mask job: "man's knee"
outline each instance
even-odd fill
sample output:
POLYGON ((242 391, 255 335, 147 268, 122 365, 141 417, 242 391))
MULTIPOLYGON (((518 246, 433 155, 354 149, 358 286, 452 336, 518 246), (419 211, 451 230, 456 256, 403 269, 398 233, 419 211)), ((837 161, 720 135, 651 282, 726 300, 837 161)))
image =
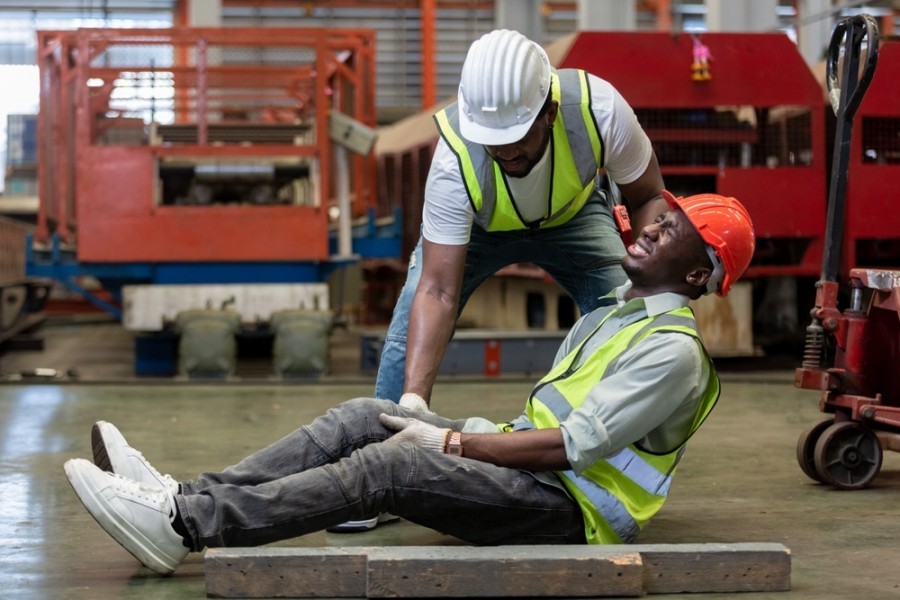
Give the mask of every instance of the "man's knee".
POLYGON ((380 414, 385 412, 391 414, 395 414, 395 404, 388 400, 379 399, 368 397, 358 397, 346 401, 338 405, 337 409, 341 411, 346 411, 354 415, 361 415, 372 416, 376 418, 380 414))

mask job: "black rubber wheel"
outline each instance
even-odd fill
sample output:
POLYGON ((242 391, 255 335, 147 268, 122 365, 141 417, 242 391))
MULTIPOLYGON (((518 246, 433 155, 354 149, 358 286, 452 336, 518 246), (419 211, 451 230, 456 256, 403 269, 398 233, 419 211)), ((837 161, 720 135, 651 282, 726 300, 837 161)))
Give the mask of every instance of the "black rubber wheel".
POLYGON ((822 432, 816 444, 814 452, 814 462, 816 471, 824 482, 840 489, 854 490, 867 486, 879 473, 883 458, 883 450, 879 439, 871 430, 852 420, 831 425, 822 432))
POLYGON ((816 470, 814 459, 815 447, 822 433, 830 426, 834 423, 833 419, 826 419, 810 426, 800 435, 797 445, 796 454, 798 462, 804 474, 815 481, 822 483, 826 483, 816 470))

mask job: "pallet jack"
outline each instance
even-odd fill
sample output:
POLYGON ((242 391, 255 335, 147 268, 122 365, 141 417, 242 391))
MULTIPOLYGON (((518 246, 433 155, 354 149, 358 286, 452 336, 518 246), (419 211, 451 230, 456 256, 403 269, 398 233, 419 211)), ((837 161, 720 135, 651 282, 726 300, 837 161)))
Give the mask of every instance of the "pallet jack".
POLYGON ((841 489, 858 489, 869 485, 880 472, 884 449, 900 451, 900 270, 853 268, 849 271, 849 303, 844 311, 838 309, 840 289, 838 281, 844 225, 851 130, 855 113, 875 72, 879 42, 876 22, 870 15, 858 15, 843 20, 836 25, 830 41, 826 68, 829 97, 837 119, 821 278, 816 285, 816 299, 807 331, 802 366, 795 371, 795 387, 820 391, 820 411, 834 416, 808 427, 800 436, 797 446, 797 459, 803 472, 815 481, 841 489))

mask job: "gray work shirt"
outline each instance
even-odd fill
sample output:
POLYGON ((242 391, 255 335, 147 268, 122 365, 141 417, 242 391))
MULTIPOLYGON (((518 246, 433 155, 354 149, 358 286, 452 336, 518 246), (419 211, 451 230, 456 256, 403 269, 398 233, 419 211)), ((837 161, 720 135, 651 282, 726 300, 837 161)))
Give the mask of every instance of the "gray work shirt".
MULTIPOLYGON (((582 405, 575 410, 560 424, 569 463, 576 473, 580 473, 598 460, 612 455, 635 442, 647 451, 663 453, 675 450, 687 436, 708 381, 709 366, 700 347, 692 337, 677 332, 657 332, 648 336, 622 354, 612 371, 594 384, 582 405)), ((632 284, 628 282, 612 292, 615 296, 617 307, 588 341, 583 356, 588 356, 623 328, 642 319, 687 306, 690 299, 680 294, 666 293, 625 301, 624 296, 632 284)), ((584 316, 574 326, 563 342, 554 360, 554 366, 565 358, 575 346, 574 339, 584 320, 584 316)), ((497 432, 497 426, 482 418, 472 418, 466 422, 465 432, 497 432)), ((524 413, 512 421, 513 425, 530 423, 524 413)))

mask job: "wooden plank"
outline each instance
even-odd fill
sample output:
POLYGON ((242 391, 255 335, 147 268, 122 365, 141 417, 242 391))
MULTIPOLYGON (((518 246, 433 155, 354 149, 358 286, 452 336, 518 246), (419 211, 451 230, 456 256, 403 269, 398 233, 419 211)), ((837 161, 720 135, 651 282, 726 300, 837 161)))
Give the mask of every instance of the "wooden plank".
POLYGON ((209 549, 205 554, 206 590, 207 596, 222 598, 300 598, 325 597, 366 598, 367 554, 366 548, 342 547, 284 548, 254 548, 209 549))
POLYGON ((511 597, 634 597, 643 595, 642 568, 639 554, 621 546, 616 553, 599 553, 589 546, 544 546, 454 547, 383 547, 370 550, 368 568, 368 598, 413 598, 430 597, 454 598, 471 597, 488 598, 511 597))
POLYGON ((644 566, 644 589, 647 594, 695 593, 719 593, 781 591, 790 591, 791 557, 790 550, 782 544, 770 543, 741 543, 737 544, 689 544, 637 545, 630 548, 640 552, 644 566))
POLYGON ((761 592, 790 590, 791 554, 785 545, 772 543, 739 543, 735 544, 677 544, 609 546, 500 546, 496 547, 440 546, 249 548, 215 549, 206 552, 207 594, 212 597, 236 598, 329 597, 353 598, 426 597, 573 597, 638 596, 644 594, 761 592))

